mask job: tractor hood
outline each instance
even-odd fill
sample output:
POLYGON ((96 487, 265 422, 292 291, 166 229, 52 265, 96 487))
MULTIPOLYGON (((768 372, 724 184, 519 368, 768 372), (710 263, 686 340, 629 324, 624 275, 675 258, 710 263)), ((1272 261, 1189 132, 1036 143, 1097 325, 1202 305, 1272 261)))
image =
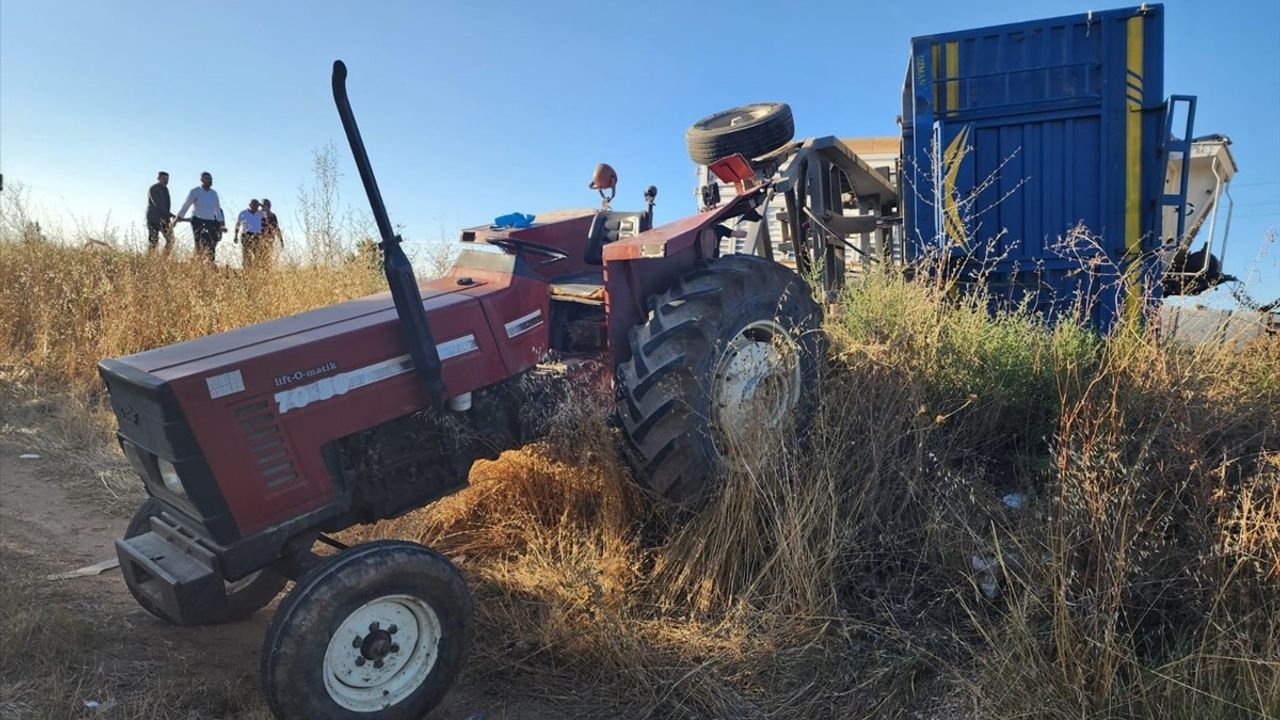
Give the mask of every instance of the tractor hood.
MULTIPOLYGON (((346 390, 385 377, 413 372, 414 364, 402 331, 403 322, 389 291, 279 319, 100 362, 100 371, 114 394, 113 382, 124 382, 173 393, 185 403, 222 405, 265 400, 278 407, 299 407, 300 394, 322 395, 340 386, 346 390)), ((465 250, 454 269, 443 277, 420 283, 421 307, 429 320, 437 353, 443 365, 443 380, 452 395, 483 387, 534 364, 545 349, 546 284, 513 272, 513 255, 487 256, 465 250), (542 331, 522 334, 516 341, 508 333, 500 344, 494 331, 531 315, 538 317, 542 331)), ((427 400, 415 397, 423 388, 414 385, 414 398, 400 398, 420 408, 427 400)))
MULTIPOLYGON (((354 327, 375 325, 396 320, 395 309, 389 291, 279 319, 265 322, 166 346, 120 358, 119 362, 166 380, 172 380, 234 362, 273 354, 294 347, 349 333, 354 327)), ((430 289, 423 287, 424 304, 448 304, 447 296, 456 293, 451 289, 430 289)))

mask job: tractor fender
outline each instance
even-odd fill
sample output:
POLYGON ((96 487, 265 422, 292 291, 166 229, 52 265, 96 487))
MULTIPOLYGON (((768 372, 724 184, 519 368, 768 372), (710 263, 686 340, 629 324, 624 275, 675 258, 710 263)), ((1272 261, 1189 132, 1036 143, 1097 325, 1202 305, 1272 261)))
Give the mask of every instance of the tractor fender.
POLYGON ((718 252, 720 223, 753 211, 765 198, 768 188, 767 183, 731 199, 722 206, 657 227, 606 245, 603 250, 605 298, 608 332, 608 349, 613 372, 631 357, 631 349, 626 337, 630 329, 648 318, 647 299, 666 290, 676 279, 689 272, 700 262, 714 258, 718 252))

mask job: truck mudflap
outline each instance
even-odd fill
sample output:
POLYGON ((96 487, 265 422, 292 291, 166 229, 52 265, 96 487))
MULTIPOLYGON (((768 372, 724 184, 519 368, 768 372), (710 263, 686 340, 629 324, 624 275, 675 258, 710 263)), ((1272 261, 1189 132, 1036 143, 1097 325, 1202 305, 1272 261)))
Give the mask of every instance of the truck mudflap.
POLYGON ((204 619, 221 616, 226 611, 227 599, 225 582, 217 570, 217 561, 213 554, 183 532, 181 527, 168 522, 162 517, 152 517, 152 531, 115 542, 121 570, 130 586, 161 614, 177 624, 186 626, 200 624, 204 619))

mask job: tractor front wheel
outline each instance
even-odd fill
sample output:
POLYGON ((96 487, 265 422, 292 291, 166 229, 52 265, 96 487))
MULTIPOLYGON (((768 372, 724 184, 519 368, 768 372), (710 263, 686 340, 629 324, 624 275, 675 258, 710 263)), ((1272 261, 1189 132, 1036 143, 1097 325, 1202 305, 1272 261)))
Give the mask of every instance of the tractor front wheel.
POLYGON ((821 330, 822 312, 805 282, 789 268, 757 256, 730 255, 715 260, 678 279, 667 291, 652 298, 649 319, 629 332, 631 358, 618 367, 618 415, 630 459, 641 483, 653 494, 687 510, 696 510, 712 495, 724 470, 757 467, 788 433, 804 436, 816 409, 819 369, 825 345, 821 330))
MULTIPOLYGON (((268 604, 277 596, 287 583, 287 578, 272 569, 265 568, 238 580, 225 582, 227 601, 223 610, 217 614, 194 619, 193 625, 206 625, 238 621, 249 617, 268 604)), ((135 512, 125 531, 126 540, 151 531, 151 518, 162 513, 162 506, 153 498, 148 498, 135 512)), ((130 574, 125 574, 126 585, 139 605, 155 616, 172 624, 180 624, 175 618, 171 617, 153 603, 146 593, 133 585, 130 574)))
POLYGON ((335 718, 370 720, 418 720, 439 703, 454 682, 467 656, 473 631, 473 605, 463 578, 446 558, 421 545, 399 541, 380 541, 357 546, 331 557, 309 571, 282 602, 267 631, 263 645, 261 673, 265 696, 275 716, 284 720, 335 718))

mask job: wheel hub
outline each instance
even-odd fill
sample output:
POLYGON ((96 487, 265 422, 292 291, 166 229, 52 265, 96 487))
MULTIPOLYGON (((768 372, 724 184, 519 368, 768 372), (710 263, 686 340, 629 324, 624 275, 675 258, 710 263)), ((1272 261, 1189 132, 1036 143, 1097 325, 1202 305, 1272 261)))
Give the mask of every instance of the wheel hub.
POLYGON ((706 123, 708 127, 716 129, 735 128, 754 121, 768 113, 768 108, 757 106, 748 106, 742 108, 738 108, 731 112, 726 112, 711 118, 706 123))
POLYGON ((409 696, 425 681, 437 659, 441 634, 439 619, 430 605, 420 598, 406 595, 390 595, 368 602, 348 615, 332 635, 324 659, 324 678, 326 690, 336 703, 349 710, 360 712, 389 707, 409 696))
POLYGON ((718 362, 712 388, 713 420, 718 449, 729 464, 741 469, 755 465, 768 443, 753 442, 754 433, 779 431, 798 403, 801 383, 798 349, 794 340, 782 327, 772 320, 763 320, 749 324, 736 334, 727 345, 718 362))
POLYGON ((368 636, 361 642, 360 654, 368 660, 380 660, 392 652, 393 643, 390 634, 386 631, 381 630, 368 636))

